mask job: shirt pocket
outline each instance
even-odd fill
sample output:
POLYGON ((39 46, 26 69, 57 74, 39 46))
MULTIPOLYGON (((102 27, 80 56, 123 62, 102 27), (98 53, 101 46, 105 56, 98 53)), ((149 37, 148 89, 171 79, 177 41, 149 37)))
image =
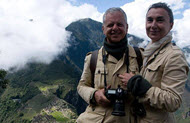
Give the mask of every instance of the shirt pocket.
POLYGON ((106 68, 104 72, 104 68, 96 68, 95 74, 95 78, 94 83, 95 81, 94 85, 95 83, 95 88, 101 89, 99 88, 104 88, 105 84, 104 83, 104 77, 105 75, 107 80, 108 76, 107 78, 108 73, 108 69, 106 68))
POLYGON ((159 87, 161 87, 161 83, 163 72, 163 68, 161 63, 156 63, 158 64, 151 64, 147 66, 147 70, 145 78, 146 79, 154 86, 159 87))
POLYGON ((139 71, 137 66, 130 66, 129 68, 131 73, 132 72, 134 74, 139 74, 139 71))

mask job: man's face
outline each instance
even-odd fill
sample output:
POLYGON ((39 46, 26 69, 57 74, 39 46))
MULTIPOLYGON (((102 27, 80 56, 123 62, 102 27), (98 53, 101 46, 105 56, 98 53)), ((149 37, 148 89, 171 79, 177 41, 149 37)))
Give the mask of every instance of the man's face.
POLYGON ((103 32, 107 39, 108 43, 113 43, 120 42, 120 40, 124 38, 127 33, 128 29, 128 26, 122 13, 118 11, 112 13, 108 13, 108 15, 107 13, 105 22, 102 27, 103 32))
POLYGON ((168 34, 168 33, 172 28, 173 27, 173 23, 170 23, 170 18, 167 11, 165 9, 161 8, 152 8, 152 10, 151 8, 147 14, 146 19, 146 32, 149 38, 154 42, 155 42, 159 40, 168 34))

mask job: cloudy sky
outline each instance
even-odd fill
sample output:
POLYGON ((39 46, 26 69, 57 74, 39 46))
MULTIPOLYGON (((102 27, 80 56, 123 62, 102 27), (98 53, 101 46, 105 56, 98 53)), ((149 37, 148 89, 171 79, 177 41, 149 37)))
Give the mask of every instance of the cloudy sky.
MULTIPOLYGON (((68 45, 67 41, 68 41, 71 33, 66 31, 65 28, 67 26, 72 22, 84 18, 91 18, 97 21, 102 22, 102 15, 108 8, 113 7, 120 7, 127 13, 129 26, 129 33, 140 37, 148 40, 145 31, 145 16, 147 9, 152 3, 161 1, 166 2, 170 5, 174 13, 175 21, 174 26, 172 30, 174 33, 174 40, 176 40, 178 46, 182 48, 190 45, 190 1, 188 0, 0 0, 0 67, 7 70, 15 66, 18 69, 24 67, 26 63, 31 62, 35 62, 50 63, 60 52, 65 51, 68 45)), ((190 62, 190 59, 187 60, 190 62)))

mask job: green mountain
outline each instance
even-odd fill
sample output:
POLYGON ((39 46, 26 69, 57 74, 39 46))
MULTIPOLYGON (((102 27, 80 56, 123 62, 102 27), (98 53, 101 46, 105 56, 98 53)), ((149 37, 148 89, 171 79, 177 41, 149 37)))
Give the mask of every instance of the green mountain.
MULTIPOLYGON (((53 123, 58 122, 62 122, 73 123, 76 119, 80 113, 84 111, 86 104, 80 97, 77 92, 76 88, 82 72, 85 55, 89 52, 97 49, 102 46, 104 36, 101 29, 102 23, 89 19, 85 19, 79 20, 70 24, 66 29, 72 33, 70 38, 68 42, 69 46, 66 53, 62 53, 53 61, 49 64, 35 63, 30 63, 23 69, 16 72, 9 72, 7 77, 10 81, 8 87, 4 90, 0 90, 0 123, 26 123, 30 122, 34 123, 49 122, 53 123)), ((185 112, 189 104, 190 91, 186 89, 184 99, 184 103, 181 109, 177 113, 179 123, 186 123, 187 119, 183 119, 182 116, 185 112)), ((136 45, 144 40, 132 35, 128 34, 128 38, 130 39, 130 45, 136 45)), ((188 88, 190 82, 188 81, 185 88, 188 88)))

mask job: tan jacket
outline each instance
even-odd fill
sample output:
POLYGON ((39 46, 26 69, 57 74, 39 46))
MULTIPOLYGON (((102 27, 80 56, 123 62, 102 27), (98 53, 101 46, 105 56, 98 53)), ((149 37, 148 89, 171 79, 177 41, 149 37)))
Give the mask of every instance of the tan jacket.
MULTIPOLYGON (((133 118, 130 114, 130 103, 131 103, 133 99, 131 95, 127 94, 126 100, 125 109, 126 116, 123 117, 110 115, 112 114, 113 109, 113 105, 106 107, 98 106, 100 105, 92 106, 90 103, 90 99, 92 98, 93 94, 96 90, 104 88, 104 65, 102 61, 102 47, 99 51, 97 64, 95 72, 95 81, 94 79, 95 88, 91 88, 91 72, 89 67, 90 65, 91 54, 86 56, 85 61, 84 68, 79 84, 77 88, 80 95, 89 105, 84 113, 81 114, 77 120, 78 123, 125 123, 129 123, 130 120, 133 120, 133 118)), ((107 85, 111 85, 111 87, 115 89, 117 88, 118 84, 120 84, 122 88, 126 89, 126 88, 122 86, 121 82, 117 76, 117 74, 122 74, 126 72, 126 65, 124 61, 125 55, 124 53, 123 59, 122 57, 119 61, 109 54, 106 63, 106 73, 107 85)), ((134 50, 130 45, 129 47, 129 60, 130 62, 129 71, 134 73, 137 74, 138 72, 138 67, 136 59, 136 54, 134 50)))
POLYGON ((185 82, 186 82, 189 69, 184 55, 180 49, 176 46, 173 45, 170 40, 166 41, 165 41, 163 45, 152 55, 150 57, 148 60, 148 64, 142 68, 141 73, 142 76, 152 84, 152 86, 147 92, 145 96, 145 97, 139 99, 140 102, 143 102, 146 110, 147 114, 145 118, 141 118, 139 119, 139 123, 174 123, 176 122, 174 116, 172 112, 176 111, 180 106, 182 102, 182 96, 181 98, 184 88, 185 82))

